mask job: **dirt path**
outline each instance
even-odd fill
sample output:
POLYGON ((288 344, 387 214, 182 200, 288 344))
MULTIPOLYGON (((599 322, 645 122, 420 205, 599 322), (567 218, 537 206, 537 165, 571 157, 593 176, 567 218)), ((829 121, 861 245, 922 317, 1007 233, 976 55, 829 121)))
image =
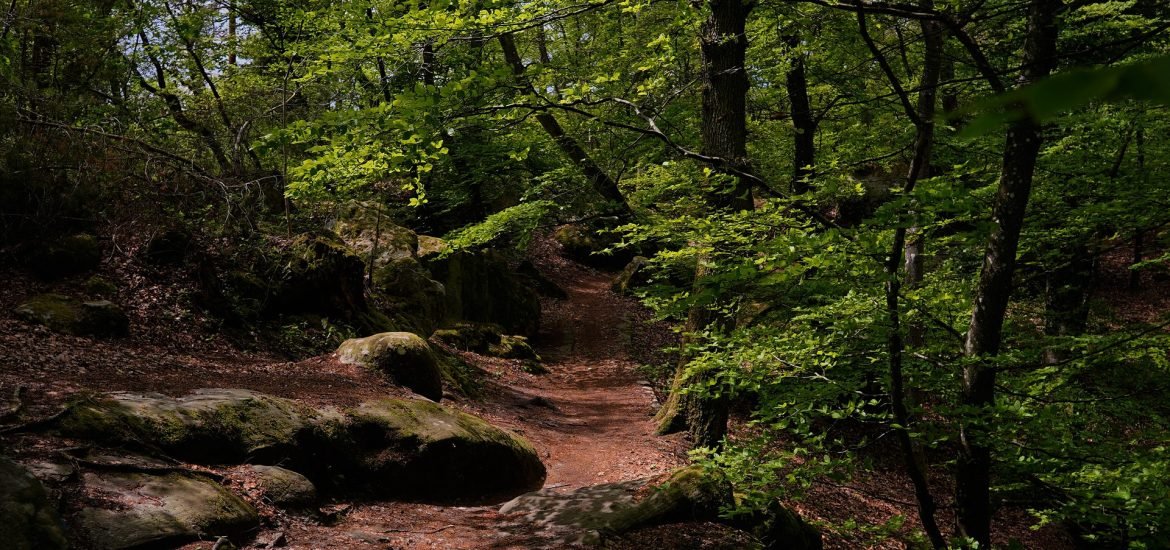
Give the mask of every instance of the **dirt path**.
MULTIPOLYGON (((634 357, 666 344, 659 329, 645 323, 646 314, 634 301, 614 295, 609 289, 611 277, 547 254, 539 267, 570 294, 566 301, 545 300, 541 332, 535 343, 550 373, 542 376, 522 374, 513 363, 484 361, 479 364, 492 375, 488 396, 485 400, 460 403, 461 407, 526 436, 537 447, 548 470, 545 487, 565 490, 594 484, 635 479, 661 473, 684 463, 686 444, 677 436, 664 438, 653 435, 654 395, 637 371, 634 357)), ((369 547, 405 549, 440 548, 525 548, 560 547, 560 543, 544 540, 523 523, 497 513, 498 504, 462 507, 387 502, 354 504, 339 522, 330 527, 296 522, 286 534, 291 548, 369 547)))

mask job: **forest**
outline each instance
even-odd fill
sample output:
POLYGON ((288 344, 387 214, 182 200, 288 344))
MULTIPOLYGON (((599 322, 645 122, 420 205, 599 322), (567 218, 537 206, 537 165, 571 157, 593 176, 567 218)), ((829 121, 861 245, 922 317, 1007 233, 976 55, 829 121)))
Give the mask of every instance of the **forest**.
POLYGON ((1154 0, 7 0, 0 5, 0 534, 5 548, 699 548, 834 549, 873 548, 1170 548, 1170 336, 1170 3, 1154 0))

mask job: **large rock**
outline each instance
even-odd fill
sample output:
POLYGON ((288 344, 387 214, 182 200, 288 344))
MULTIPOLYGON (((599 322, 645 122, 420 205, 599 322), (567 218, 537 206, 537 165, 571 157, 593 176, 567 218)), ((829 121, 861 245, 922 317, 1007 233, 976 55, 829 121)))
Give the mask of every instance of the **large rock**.
POLYGON ((216 464, 249 462, 287 465, 326 490, 359 491, 375 496, 441 500, 476 499, 515 495, 540 486, 546 472, 532 446, 522 438, 478 418, 425 400, 381 399, 348 410, 312 409, 287 400, 240 389, 203 389, 178 399, 155 394, 117 393, 75 401, 52 425, 63 436, 162 450, 169 456, 197 463, 216 464))
POLYGON ((433 331, 445 317, 445 290, 442 284, 432 279, 430 274, 418 261, 419 237, 409 229, 396 225, 386 208, 374 203, 351 203, 342 207, 332 228, 335 232, 367 265, 377 306, 389 317, 397 330, 408 330, 426 335, 433 331))
POLYGON ((297 472, 276 466, 252 465, 248 467, 256 477, 258 485, 263 492, 264 497, 276 505, 288 508, 302 508, 310 506, 317 501, 317 491, 315 486, 308 478, 297 472))
POLYGON ((488 323, 461 323, 453 327, 436 331, 432 337, 457 349, 500 358, 540 361, 540 357, 531 346, 527 338, 523 336, 502 334, 502 327, 488 323))
POLYGON ((622 248, 614 248, 619 242, 618 234, 601 224, 568 224, 557 228, 552 236, 560 245, 565 256, 584 264, 605 269, 619 269, 628 264, 634 255, 632 251, 622 248))
POLYGON ((352 435, 362 475, 360 482, 376 494, 432 500, 461 499, 486 500, 540 487, 545 479, 545 469, 533 447, 522 437, 496 427, 479 418, 426 401, 414 400, 384 399, 365 403, 349 413, 349 430, 352 435))
POLYGON ((101 260, 101 252, 97 238, 88 234, 79 234, 58 239, 33 250, 30 259, 30 267, 37 276, 49 279, 69 276, 90 271, 97 268, 101 260))
POLYGON ((550 488, 520 496, 502 506, 500 514, 519 514, 528 522, 570 544, 598 543, 604 535, 626 533, 638 528, 680 521, 708 521, 717 519, 721 507, 732 501, 731 485, 723 477, 706 475, 697 466, 677 470, 668 476, 586 487, 562 493, 550 488))
POLYGON ((26 321, 43 325, 57 332, 82 336, 111 337, 126 336, 129 332, 129 320, 120 307, 106 300, 83 301, 59 294, 42 294, 28 300, 15 309, 15 313, 26 321))
POLYGON ((476 253, 465 251, 458 251, 431 256, 426 264, 436 280, 442 283, 445 289, 447 320, 451 323, 465 321, 499 324, 509 333, 533 336, 539 327, 540 309, 539 295, 526 282, 524 278, 517 275, 503 258, 488 251, 476 253))
POLYGON ((271 311, 287 313, 315 313, 331 315, 350 320, 367 311, 364 283, 365 277, 365 265, 361 257, 351 249, 336 235, 326 232, 299 234, 283 251, 281 259, 283 275, 274 289, 274 293, 268 307, 271 311))
POLYGON ((239 533, 258 527, 259 519, 255 510, 240 498, 210 479, 185 473, 171 473, 160 475, 132 472, 87 472, 83 477, 85 492, 101 502, 92 502, 77 514, 77 526, 83 538, 95 548, 110 549, 137 548, 145 546, 173 545, 197 538, 204 539, 239 533))
POLYGON ((336 351, 341 362, 347 364, 358 364, 385 374, 398 385, 409 388, 416 393, 438 402, 442 396, 442 377, 435 357, 426 341, 417 335, 406 332, 392 332, 377 334, 369 337, 346 340, 336 351))
POLYGON ((302 455, 299 447, 312 430, 318 412, 288 400, 241 389, 201 389, 181 398, 173 398, 159 394, 115 393, 78 400, 56 421, 55 429, 66 436, 118 443, 145 443, 159 448, 173 457, 200 463, 237 463, 245 461, 274 462, 302 455))
POLYGON ((21 466, 6 459, 0 458, 0 540, 5 548, 16 550, 64 549, 68 547, 60 521, 54 508, 50 505, 45 491, 40 482, 21 466))

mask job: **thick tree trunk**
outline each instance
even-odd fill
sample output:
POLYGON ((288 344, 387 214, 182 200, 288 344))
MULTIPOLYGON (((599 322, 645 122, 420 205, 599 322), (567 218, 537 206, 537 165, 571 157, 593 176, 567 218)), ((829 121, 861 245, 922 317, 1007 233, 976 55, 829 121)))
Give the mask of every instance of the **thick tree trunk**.
MULTIPOLYGON (((606 173, 571 136, 567 134, 554 116, 547 112, 541 112, 536 115, 537 120, 545 131, 553 140, 561 151, 583 172, 595 191, 603 197, 617 205, 618 213, 626 217, 633 215, 615 180, 606 173)), ((520 56, 510 33, 500 34, 499 39, 505 58, 517 78, 524 80, 526 86, 531 87, 525 77, 526 68, 520 56)))
MULTIPOLYGON (((959 534, 972 539, 983 548, 991 548, 991 520, 993 512, 990 500, 992 456, 989 428, 986 424, 995 400, 995 369, 990 358, 999 352, 1006 311, 1012 289, 1019 239, 1031 190, 1034 171, 1042 139, 1042 127, 1032 119, 1012 122, 1008 128, 1004 148, 1000 181, 992 212, 992 228, 974 297, 974 304, 965 344, 965 354, 972 359, 963 369, 961 404, 973 411, 960 427, 960 446, 956 469, 956 502, 959 534)), ((1029 8, 1022 66, 1021 84, 1032 82, 1049 75, 1054 67, 1057 34, 1056 15, 1061 5, 1061 0, 1033 0, 1029 8)))
MULTIPOLYGON (((700 31, 700 47, 703 65, 702 116, 701 134, 703 154, 726 159, 733 170, 743 173, 751 172, 746 150, 746 96, 749 86, 745 63, 747 45, 746 20, 754 4, 740 0, 715 0, 706 3, 710 12, 700 31)), ((671 394, 656 418, 660 434, 687 428, 696 447, 718 448, 726 434, 729 402, 726 396, 684 395, 680 393, 687 385, 701 385, 710 374, 701 373, 691 379, 683 379, 688 358, 684 350, 672 387, 671 394)), ((736 176, 726 189, 716 189, 706 200, 715 211, 739 211, 752 209, 753 204, 749 183, 736 176)), ((733 328, 733 320, 716 314, 714 306, 694 306, 688 313, 684 343, 695 335, 710 330, 725 331, 733 328)), ((697 264, 694 283, 697 289, 702 286, 710 271, 710 258, 700 257, 697 264)))

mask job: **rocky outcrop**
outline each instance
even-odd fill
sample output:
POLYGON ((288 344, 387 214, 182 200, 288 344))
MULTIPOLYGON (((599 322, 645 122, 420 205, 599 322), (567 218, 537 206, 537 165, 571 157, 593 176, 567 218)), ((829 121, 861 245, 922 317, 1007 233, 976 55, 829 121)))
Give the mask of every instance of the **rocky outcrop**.
POLYGON ((78 234, 57 239, 34 249, 30 254, 29 265, 34 274, 41 278, 52 279, 74 275, 91 271, 97 268, 101 260, 101 251, 97 238, 88 234, 78 234))
POLYGON ((297 457, 302 453, 301 443, 310 439, 317 411, 288 400, 241 389, 201 389, 179 399, 163 395, 120 392, 76 400, 56 422, 54 428, 63 435, 118 444, 147 444, 160 449, 173 457, 198 463, 276 462, 297 457))
POLYGON ((520 277, 512 270, 503 258, 490 252, 477 252, 458 251, 432 256, 425 263, 436 280, 442 283, 446 290, 446 313, 449 324, 464 321, 483 323, 494 323, 500 325, 509 333, 529 336, 534 335, 539 327, 540 309, 539 295, 520 277))
POLYGON ((5 548, 16 550, 48 550, 63 549, 68 547, 65 535, 56 511, 51 505, 42 484, 23 467, 7 459, 0 458, 0 540, 5 548))
POLYGON ((502 334, 502 327, 488 323, 462 323, 450 328, 436 331, 432 337, 438 340, 458 349, 484 355, 508 359, 516 359, 539 362, 541 358, 530 345, 526 336, 502 334))
POLYGON ((626 265, 633 258, 633 253, 626 249, 615 248, 619 241, 617 235, 610 229, 600 224, 568 224, 558 228, 553 232, 553 237, 561 246, 562 251, 565 256, 581 263, 604 269, 618 269, 626 265))
POLYGON ((82 482, 85 492, 95 500, 77 514, 76 523, 81 538, 95 548, 110 549, 136 548, 180 543, 189 540, 238 534, 258 526, 259 518, 253 507, 211 479, 197 475, 177 472, 159 475, 147 473, 102 471, 84 473, 82 482))
POLYGON ((343 363, 360 365, 379 372, 387 376, 396 384, 410 389, 416 393, 438 402, 442 396, 442 377, 435 357, 426 341, 413 333, 403 332, 388 332, 362 338, 346 340, 337 350, 338 359, 343 363))
POLYGON ((425 400, 384 399, 367 402, 348 410, 313 409, 285 399, 238 389, 203 389, 177 399, 156 394, 116 393, 74 401, 50 427, 58 433, 74 438, 163 451, 172 457, 200 464, 279 463, 300 472, 318 486, 338 492, 360 492, 379 497, 403 497, 432 500, 482 499, 486 496, 509 496, 541 486, 546 470, 528 441, 478 418, 425 400))
POLYGON ((721 475, 705 472, 701 467, 692 466, 677 470, 666 476, 586 487, 565 492, 547 489, 520 496, 502 506, 499 513, 517 515, 524 521, 532 524, 549 536, 568 544, 598 544, 608 537, 619 536, 649 527, 678 522, 720 522, 744 531, 750 532, 768 548, 799 550, 819 550, 821 546, 820 534, 794 514, 778 504, 772 509, 745 519, 727 520, 720 518, 721 509, 732 504, 733 497, 731 484, 721 475))
POLYGON ((17 316, 29 322, 43 325, 57 332, 79 336, 116 337, 126 336, 129 332, 129 320, 119 306, 107 300, 93 300, 83 301, 59 294, 42 294, 28 300, 15 309, 17 316))
POLYGON ((638 528, 680 521, 703 521, 717 519, 720 507, 732 500, 731 485, 723 478, 704 475, 700 468, 691 467, 678 470, 668 476, 586 487, 562 493, 547 489, 520 496, 502 506, 499 513, 521 515, 525 520, 550 533, 559 535, 565 543, 598 543, 605 535, 625 533, 638 528))
POLYGON ((479 418, 426 401, 386 399, 364 403, 349 413, 349 430, 352 435, 362 474, 362 483, 376 493, 424 499, 469 499, 490 501, 499 496, 540 487, 545 477, 545 469, 531 444, 515 434, 495 427, 479 418))

